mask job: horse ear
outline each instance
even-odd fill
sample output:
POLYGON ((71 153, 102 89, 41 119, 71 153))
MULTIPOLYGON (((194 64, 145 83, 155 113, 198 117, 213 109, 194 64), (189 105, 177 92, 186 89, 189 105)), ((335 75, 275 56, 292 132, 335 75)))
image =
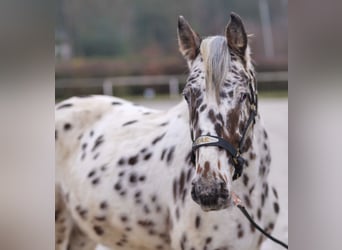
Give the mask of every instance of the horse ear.
POLYGON ((237 53, 241 56, 245 56, 248 41, 247 39, 247 35, 244 26, 240 17, 236 14, 232 12, 230 16, 231 19, 226 28, 226 36, 228 45, 230 49, 237 53))
POLYGON ((182 55, 188 60, 194 60, 198 54, 201 40, 197 33, 193 31, 191 27, 187 21, 185 20, 183 16, 179 16, 178 21, 178 27, 177 31, 178 39, 179 49, 182 55))

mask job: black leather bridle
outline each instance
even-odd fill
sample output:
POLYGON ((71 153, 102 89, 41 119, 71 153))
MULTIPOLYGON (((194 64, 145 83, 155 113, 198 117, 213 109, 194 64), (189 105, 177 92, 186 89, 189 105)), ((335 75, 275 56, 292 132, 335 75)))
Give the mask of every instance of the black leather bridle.
POLYGON ((249 85, 250 93, 248 93, 248 99, 250 103, 250 112, 248 120, 246 125, 243 131, 242 136, 239 142, 238 148, 236 148, 229 142, 220 137, 215 136, 211 135, 202 135, 197 138, 193 141, 192 150, 192 160, 194 163, 195 157, 195 151, 199 148, 205 146, 214 146, 222 148, 228 151, 232 158, 235 171, 234 170, 233 180, 235 180, 241 176, 243 171, 243 167, 246 161, 241 155, 243 145, 244 145, 246 137, 249 132, 251 127, 255 124, 255 118, 257 115, 257 103, 258 105, 257 93, 253 86, 251 81, 249 81, 249 85))

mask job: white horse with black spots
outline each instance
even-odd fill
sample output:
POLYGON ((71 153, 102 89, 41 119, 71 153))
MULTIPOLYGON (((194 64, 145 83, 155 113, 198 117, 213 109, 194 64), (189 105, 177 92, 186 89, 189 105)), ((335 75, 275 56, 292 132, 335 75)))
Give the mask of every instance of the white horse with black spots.
POLYGON ((56 249, 94 249, 98 243, 112 249, 139 250, 149 249, 168 250, 240 250, 259 249, 264 238, 232 203, 233 197, 240 197, 249 212, 260 226, 270 233, 273 229, 279 209, 276 190, 268 184, 267 177, 269 172, 270 156, 267 134, 261 123, 260 115, 256 110, 256 82, 250 56, 247 36, 241 20, 236 14, 232 14, 224 36, 215 36, 202 39, 192 29, 182 16, 178 21, 178 37, 180 50, 187 61, 190 73, 183 94, 185 98, 176 106, 165 112, 149 109, 118 98, 105 96, 74 97, 57 104, 55 116, 56 166, 56 232, 56 249), (232 147, 231 151, 221 145, 209 145, 216 140, 232 147), (250 123, 252 111, 255 115, 250 123))

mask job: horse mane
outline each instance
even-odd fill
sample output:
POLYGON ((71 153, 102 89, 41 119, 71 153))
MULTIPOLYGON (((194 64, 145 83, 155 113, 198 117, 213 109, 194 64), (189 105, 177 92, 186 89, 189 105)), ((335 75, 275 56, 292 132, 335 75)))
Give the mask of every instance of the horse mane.
POLYGON ((206 90, 213 90, 217 97, 219 96, 219 92, 220 88, 224 81, 225 76, 229 71, 231 58, 230 57, 229 49, 227 43, 226 37, 222 36, 213 36, 207 38, 203 40, 200 47, 200 51, 202 55, 205 69, 206 85, 206 90))

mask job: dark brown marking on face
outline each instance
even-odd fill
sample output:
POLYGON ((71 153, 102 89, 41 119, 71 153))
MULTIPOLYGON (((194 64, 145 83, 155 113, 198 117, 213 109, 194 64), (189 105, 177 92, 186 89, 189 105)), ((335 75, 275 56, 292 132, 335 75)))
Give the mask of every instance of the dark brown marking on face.
POLYGON ((252 152, 250 152, 249 156, 251 160, 254 160, 256 158, 256 154, 252 152))
POLYGON ((223 91, 221 91, 219 95, 221 99, 226 99, 227 97, 227 93, 223 91))
POLYGON ((203 104, 200 108, 200 110, 199 108, 200 112, 202 112, 207 108, 207 104, 203 104))
POLYGON ((229 91, 231 92, 228 92, 229 97, 232 98, 233 98, 233 91, 229 91))
POLYGON ((216 121, 216 119, 214 111, 211 109, 210 109, 208 113, 208 117, 212 123, 215 123, 216 121))
POLYGON ((194 112, 193 120, 192 118, 193 125, 194 127, 198 127, 197 126, 199 115, 196 109, 194 112))
POLYGON ((223 136, 225 140, 229 141, 234 147, 238 147, 239 142, 240 138, 239 133, 238 135, 237 130, 239 122, 239 111, 238 107, 236 107, 228 112, 227 116, 227 120, 226 122, 228 130, 228 135, 225 135, 223 136))
POLYGON ((210 163, 207 161, 205 161, 204 166, 204 170, 203 174, 204 178, 207 178, 208 173, 210 169, 210 163))
POLYGON ((115 105, 122 105, 122 103, 121 102, 117 102, 115 101, 110 104, 115 105))
POLYGON ((196 129, 195 136, 195 138, 197 138, 202 135, 202 130, 200 129, 196 129))
POLYGON ((201 97, 197 99, 196 100, 195 107, 197 108, 202 104, 203 100, 203 98, 201 97))
POLYGON ((145 176, 140 176, 139 179, 140 182, 144 182, 146 178, 145 176))
POLYGON ((157 137, 152 141, 152 145, 154 145, 158 142, 164 137, 166 133, 163 133, 163 134, 157 137))
POLYGON ((214 127, 215 129, 216 134, 218 137, 222 137, 222 130, 223 132, 222 126, 218 123, 216 123, 214 127))
POLYGON ((224 123, 222 115, 220 113, 216 115, 217 120, 222 124, 220 125, 224 125, 224 123))

